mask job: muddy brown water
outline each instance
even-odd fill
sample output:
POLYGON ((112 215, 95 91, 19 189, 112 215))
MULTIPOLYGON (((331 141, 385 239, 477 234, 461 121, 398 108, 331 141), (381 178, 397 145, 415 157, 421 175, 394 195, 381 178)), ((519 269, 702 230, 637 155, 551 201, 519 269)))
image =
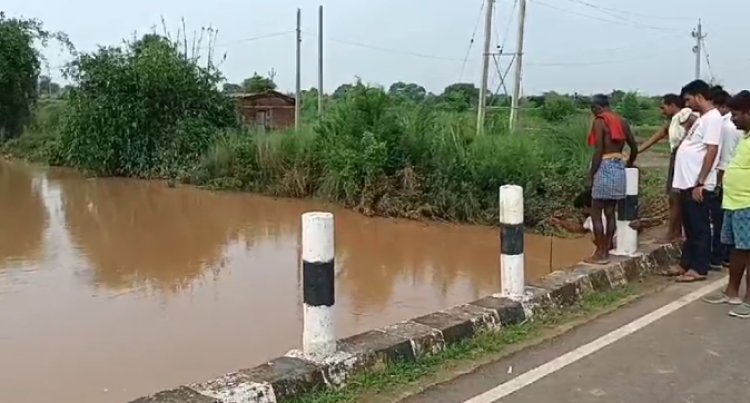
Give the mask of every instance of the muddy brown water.
MULTIPOLYGON (((172 189, 160 183, 123 179, 87 179, 69 171, 42 169, 23 164, 0 161, 0 402, 120 402, 182 383, 205 380, 237 369, 251 367, 301 345, 300 275, 298 271, 300 215, 307 211, 324 209, 336 213, 337 331, 342 337, 479 298, 499 290, 499 239, 497 229, 363 217, 350 211, 305 201, 279 200, 247 194, 217 193, 187 187, 172 189)), ((565 240, 528 235, 526 249, 528 277, 535 278, 561 266, 577 263, 592 247, 589 239, 565 240)))

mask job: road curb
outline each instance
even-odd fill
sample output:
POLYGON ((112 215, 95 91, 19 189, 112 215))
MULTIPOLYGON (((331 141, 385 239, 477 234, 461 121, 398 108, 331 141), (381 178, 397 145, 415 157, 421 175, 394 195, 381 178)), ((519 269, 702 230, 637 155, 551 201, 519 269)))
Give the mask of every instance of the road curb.
POLYGON ((554 272, 527 286, 525 302, 521 303, 494 295, 472 302, 350 337, 338 341, 337 353, 321 361, 310 360, 300 352, 294 351, 256 367, 231 373, 210 381, 186 385, 135 400, 130 403, 277 403, 286 401, 316 390, 342 387, 355 375, 399 361, 412 360, 441 352, 448 346, 469 339, 482 332, 495 331, 506 326, 516 325, 546 312, 575 304, 586 294, 616 289, 640 280, 658 269, 676 263, 681 253, 676 245, 646 245, 642 246, 640 256, 627 258, 615 258, 608 266, 594 266, 582 264, 554 272))

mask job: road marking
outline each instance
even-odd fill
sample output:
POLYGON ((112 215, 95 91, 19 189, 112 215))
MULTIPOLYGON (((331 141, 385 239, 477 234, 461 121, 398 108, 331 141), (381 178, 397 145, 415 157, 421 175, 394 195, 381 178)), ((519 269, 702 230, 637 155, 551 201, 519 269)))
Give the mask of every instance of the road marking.
POLYGON ((726 285, 726 278, 722 278, 707 285, 631 322, 591 342, 524 373, 488 391, 463 402, 467 403, 492 403, 526 387, 543 378, 573 363, 598 351, 605 347, 626 337, 678 310, 683 307, 696 301, 705 295, 715 291, 726 285))

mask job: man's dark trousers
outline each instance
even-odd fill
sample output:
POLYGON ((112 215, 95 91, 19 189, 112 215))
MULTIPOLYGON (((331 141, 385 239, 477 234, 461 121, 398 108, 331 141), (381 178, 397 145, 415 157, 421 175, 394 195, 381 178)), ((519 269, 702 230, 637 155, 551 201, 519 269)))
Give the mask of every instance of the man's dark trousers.
POLYGON ((712 266, 720 266, 729 260, 729 252, 727 247, 721 243, 721 231, 724 219, 724 211, 722 208, 722 200, 723 194, 721 188, 717 188, 714 192, 706 192, 705 199, 709 206, 711 226, 712 228, 711 255, 711 260, 710 262, 712 266))
POLYGON ((683 218, 683 222, 686 238, 682 248, 681 267, 686 270, 693 270, 701 275, 707 275, 710 268, 711 258, 711 245, 712 239, 710 217, 710 208, 708 200, 709 192, 704 192, 704 202, 698 202, 693 199, 692 193, 693 189, 689 189, 681 191, 681 203, 683 218))

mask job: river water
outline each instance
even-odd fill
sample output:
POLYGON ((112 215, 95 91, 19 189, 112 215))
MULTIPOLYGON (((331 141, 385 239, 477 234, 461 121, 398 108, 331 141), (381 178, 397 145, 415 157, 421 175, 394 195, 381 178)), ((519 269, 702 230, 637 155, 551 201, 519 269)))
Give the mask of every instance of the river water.
MULTIPOLYGON (((247 194, 211 192, 188 187, 170 188, 161 183, 123 179, 88 179, 67 170, 46 170, 23 164, 0 161, 0 402, 50 402, 65 403, 120 402, 182 383, 205 380, 237 369, 251 367, 301 345, 300 277, 299 272, 300 216, 303 212, 323 209, 336 213, 337 331, 342 337, 479 298, 499 290, 498 231, 492 228, 416 222, 364 217, 352 212, 312 202, 274 199, 247 194)), ((528 236, 526 249, 528 277, 536 278, 557 267, 578 262, 592 247, 589 239, 567 240, 528 236)))

